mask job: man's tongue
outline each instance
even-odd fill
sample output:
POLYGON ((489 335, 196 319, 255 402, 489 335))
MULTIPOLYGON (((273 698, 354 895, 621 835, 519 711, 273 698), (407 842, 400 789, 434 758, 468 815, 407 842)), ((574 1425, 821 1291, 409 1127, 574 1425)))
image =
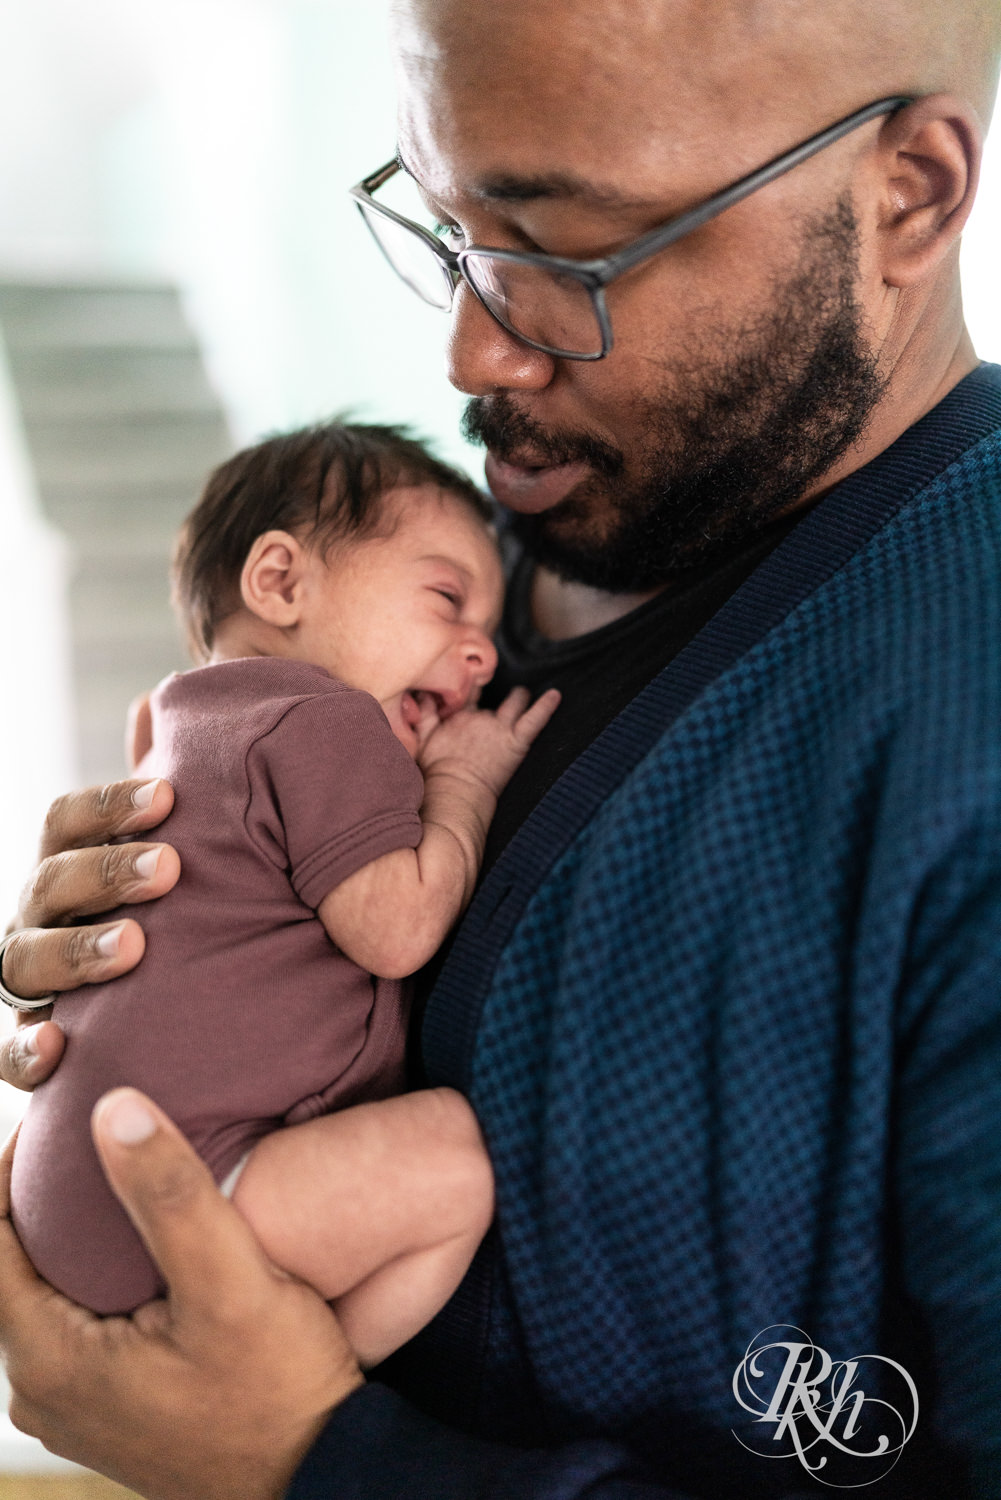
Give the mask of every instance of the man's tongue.
POLYGON ((577 462, 538 467, 508 463, 488 453, 485 463, 485 476, 492 492, 499 502, 512 510, 524 513, 536 513, 550 508, 565 498, 590 472, 589 464, 577 462))

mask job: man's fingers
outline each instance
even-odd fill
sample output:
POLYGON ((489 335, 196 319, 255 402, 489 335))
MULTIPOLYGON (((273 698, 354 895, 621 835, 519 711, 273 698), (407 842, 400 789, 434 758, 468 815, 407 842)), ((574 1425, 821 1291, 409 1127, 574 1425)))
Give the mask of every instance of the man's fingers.
POLYGON ((102 1097, 92 1116, 93 1136, 106 1174, 168 1284, 171 1307, 175 1320, 219 1326, 221 1312, 236 1300, 244 1310, 253 1294, 253 1278, 258 1276, 263 1294, 271 1284, 273 1273, 252 1231, 233 1205, 220 1195, 209 1171, 173 1123, 142 1094, 132 1088, 120 1088, 102 1097))
POLYGON ((31 1024, 20 1023, 14 1033, 4 1038, 0 1046, 0 1079, 12 1086, 29 1091, 49 1076, 62 1055, 65 1039, 59 1027, 46 1020, 39 1022, 39 1013, 34 1013, 24 1021, 31 1024))
POLYGON ((173 806, 173 790, 164 780, 126 780, 67 794, 53 803, 48 813, 40 844, 40 855, 42 859, 66 850, 104 844, 112 837, 153 827, 165 818, 173 806))
POLYGON ((108 924, 45 929, 29 928, 12 935, 3 954, 0 978, 7 989, 26 1000, 112 979, 134 967, 144 953, 145 937, 139 924, 129 918, 108 924))
POLYGON ((22 894, 18 925, 23 927, 48 926, 69 919, 108 911, 119 905, 139 903, 163 894, 175 884, 180 871, 179 857, 169 845, 129 843, 73 850, 47 857, 39 864, 22 894))

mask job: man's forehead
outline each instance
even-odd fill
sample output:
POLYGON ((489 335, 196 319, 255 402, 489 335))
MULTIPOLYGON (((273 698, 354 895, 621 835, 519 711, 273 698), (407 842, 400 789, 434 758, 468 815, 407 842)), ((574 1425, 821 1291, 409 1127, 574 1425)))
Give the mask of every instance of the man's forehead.
POLYGON ((398 136, 402 164, 436 199, 477 198, 496 204, 554 198, 586 201, 597 208, 626 208, 650 201, 652 189, 679 150, 689 149, 700 128, 695 100, 703 84, 684 79, 683 68, 665 93, 665 73, 673 72, 670 59, 653 60, 650 48, 640 45, 636 19, 648 10, 642 0, 625 9, 621 28, 607 29, 616 4, 577 9, 576 0, 559 0, 523 7, 518 0, 500 0, 496 8, 477 4, 421 8, 420 0, 408 0, 395 36, 400 110, 398 136), (599 17, 597 22, 569 26, 569 15, 599 17), (553 58, 554 31, 566 41, 553 58))
POLYGON ((618 186, 618 173, 599 169, 627 156, 642 161, 644 137, 657 154, 693 148, 711 154, 728 135, 746 141, 749 154, 797 138, 883 94, 954 91, 976 104, 986 119, 1001 33, 999 0, 748 0, 493 0, 395 0, 395 45, 399 76, 402 143, 410 132, 432 145, 435 159, 457 156, 463 142, 497 176, 508 170, 501 147, 508 137, 517 145, 519 178, 523 159, 548 172, 557 163, 556 140, 569 164, 586 144, 589 171, 618 186), (491 133, 498 148, 489 162, 491 133))

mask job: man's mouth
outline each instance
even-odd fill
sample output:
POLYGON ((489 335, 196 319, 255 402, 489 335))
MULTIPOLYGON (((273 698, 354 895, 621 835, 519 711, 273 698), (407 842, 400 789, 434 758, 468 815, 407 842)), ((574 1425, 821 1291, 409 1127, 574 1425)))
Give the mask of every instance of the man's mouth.
POLYGON ((534 514, 551 508, 567 497, 570 492, 591 473, 590 464, 579 462, 534 465, 526 462, 516 463, 503 460, 488 452, 485 462, 485 475, 492 493, 500 503, 510 509, 521 513, 534 514))

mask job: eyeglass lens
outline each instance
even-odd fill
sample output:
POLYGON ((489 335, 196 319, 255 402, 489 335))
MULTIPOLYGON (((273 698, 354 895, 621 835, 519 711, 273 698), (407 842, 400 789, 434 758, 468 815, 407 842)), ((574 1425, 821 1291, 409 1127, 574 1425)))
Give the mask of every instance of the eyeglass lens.
POLYGON ((390 264, 403 281, 427 303, 443 311, 450 310, 453 298, 452 278, 447 268, 420 237, 404 226, 378 212, 369 210, 362 204, 363 217, 390 264))
POLYGON ((472 286, 488 309, 501 324, 518 336, 544 348, 568 354, 589 355, 600 353, 604 344, 589 288, 576 278, 529 263, 515 262, 470 252, 463 256, 463 268, 472 286))
MULTIPOLYGON (((602 334, 587 286, 575 278, 539 267, 474 252, 463 255, 463 270, 471 286, 494 317, 517 336, 555 352, 580 355, 597 355, 603 348, 602 334)), ((449 270, 420 235, 377 210, 361 205, 365 221, 393 269, 425 302, 447 312, 453 303, 453 284, 449 270)))

